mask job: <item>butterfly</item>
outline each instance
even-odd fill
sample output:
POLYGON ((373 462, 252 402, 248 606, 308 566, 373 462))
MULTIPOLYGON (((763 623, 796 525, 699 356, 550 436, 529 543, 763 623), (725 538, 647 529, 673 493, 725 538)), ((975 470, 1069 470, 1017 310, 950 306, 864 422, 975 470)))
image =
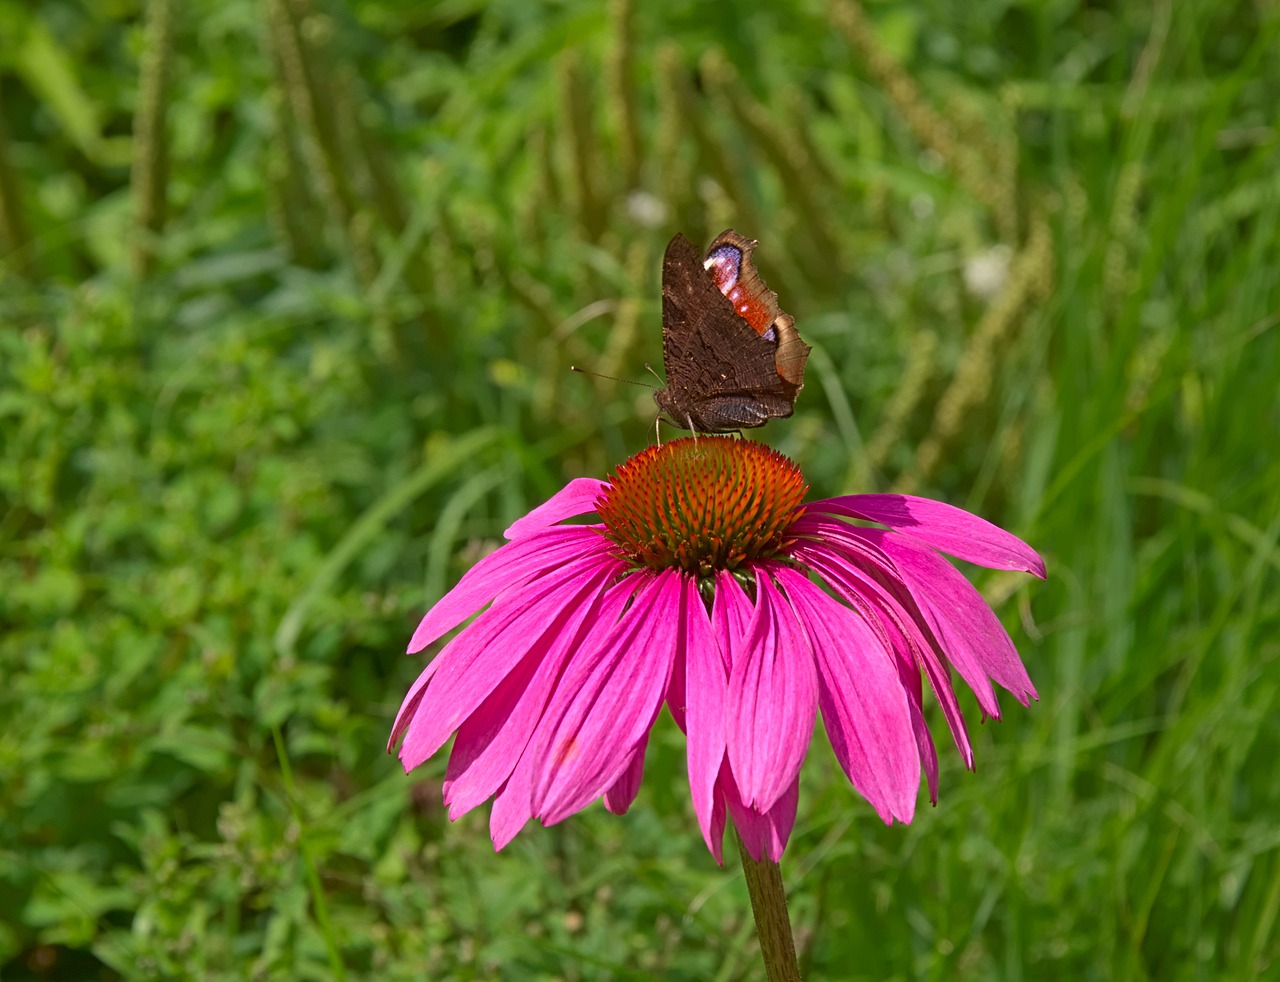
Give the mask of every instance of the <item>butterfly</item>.
POLYGON ((662 415, 678 427, 706 433, 720 433, 761 426, 770 419, 791 417, 810 348, 799 336, 792 317, 780 310, 775 292, 768 289, 753 265, 752 253, 757 243, 727 229, 712 242, 704 258, 682 233, 672 238, 664 254, 662 279, 663 354, 667 385, 653 394, 662 415))

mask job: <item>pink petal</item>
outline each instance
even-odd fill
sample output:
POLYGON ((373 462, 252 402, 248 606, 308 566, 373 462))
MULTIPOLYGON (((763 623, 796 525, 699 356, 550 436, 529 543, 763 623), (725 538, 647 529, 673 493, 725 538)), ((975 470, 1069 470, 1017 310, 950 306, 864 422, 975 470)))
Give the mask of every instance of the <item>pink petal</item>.
POLYGON ((821 518, 807 518, 795 523, 807 536, 792 547, 790 557, 804 564, 811 558, 819 564, 825 563, 832 557, 833 547, 847 545, 857 548, 853 555, 846 555, 839 548, 834 548, 834 554, 840 558, 840 569, 865 585, 865 590, 855 591, 860 599, 856 607, 884 646, 918 674, 918 659, 914 651, 916 644, 927 644, 929 640, 922 635, 909 641, 906 634, 896 626, 901 621, 909 628, 914 627, 911 613, 905 609, 886 584, 898 580, 888 556, 853 535, 854 529, 842 523, 833 523, 821 518), (868 570, 889 570, 885 576, 876 579, 868 570), (877 604, 882 602, 886 609, 882 610, 877 604), (830 537, 833 530, 839 538, 830 537))
POLYGON ((756 568, 757 604, 745 637, 733 653, 726 708, 726 742, 730 766, 745 803, 762 813, 769 812, 798 775, 812 736, 817 706, 817 673, 806 635, 773 584, 767 568, 756 568))
MULTIPOLYGON (((508 779, 535 731, 567 660, 572 657, 597 619, 602 616, 602 597, 598 594, 571 609, 563 625, 545 651, 533 649, 459 727, 444 782, 444 796, 452 821, 494 794, 508 779)), ((596 588, 601 591, 607 576, 596 588)))
MULTIPOLYGON (((879 581, 896 587, 894 593, 912 624, 919 628, 919 641, 925 654, 922 662, 932 681, 945 672, 945 663, 954 666, 974 692, 984 713, 999 718, 999 709, 994 690, 986 673, 965 646, 954 650, 944 646, 934 630, 932 620, 920 606, 918 593, 912 590, 909 578, 882 546, 885 536, 893 534, 903 544, 912 541, 907 537, 873 528, 848 526, 841 522, 830 523, 828 519, 814 518, 814 523, 819 525, 826 522, 830 525, 825 534, 827 541, 849 549, 864 565, 880 571, 879 581)), ((948 562, 930 548, 921 546, 919 551, 926 552, 954 571, 948 562)))
POLYGON ((437 657, 431 661, 414 682, 399 708, 387 745, 387 752, 391 753, 410 723, 420 704, 428 683, 440 667, 440 659, 437 657))
POLYGON ((490 835, 495 851, 500 851, 520 832, 532 816, 532 768, 527 762, 529 757, 527 750, 517 764, 511 776, 496 796, 490 814, 490 835))
MULTIPOLYGON (((718 851, 718 840, 714 839, 714 787, 725 753, 724 705, 727 694, 728 679, 725 662, 694 578, 688 577, 685 582, 683 601, 683 650, 686 678, 687 761, 692 801, 704 839, 714 856, 718 851)), ((728 586, 718 581, 714 604, 721 608, 727 601, 728 586)), ((727 580, 741 593, 731 574, 721 573, 717 580, 727 580)))
POLYGON ((1024 571, 1043 579, 1046 575, 1043 560, 1032 548, 1016 536, 993 524, 960 508, 927 498, 893 494, 860 494, 815 501, 805 507, 810 511, 850 516, 876 522, 918 539, 935 548, 968 561, 991 568, 1024 571))
POLYGON ((540 656, 553 644, 576 609, 601 591, 603 584, 616 575, 620 566, 618 560, 594 558, 563 566, 523 589, 517 598, 492 608, 455 638, 437 656, 441 666, 426 689, 407 728, 399 757, 408 771, 434 754, 461 723, 470 716, 531 650, 540 656))
MULTIPOLYGON (((793 555, 818 573, 869 622, 879 617, 885 627, 897 632, 908 645, 912 658, 928 678, 966 767, 972 770, 973 756, 965 722, 946 666, 942 660, 936 641, 924 632, 916 617, 924 618, 904 608, 898 595, 859 566, 855 557, 845 553, 840 547, 845 544, 832 536, 822 543, 810 542, 793 550, 793 555)), ((879 574, 898 586, 914 608, 914 603, 891 562, 885 556, 879 574)), ((857 545, 859 553, 865 552, 869 544, 859 541, 857 545)), ((821 523, 821 519, 807 517, 800 521, 821 523)), ((851 531, 845 525, 843 535, 851 531)))
POLYGON ((723 799, 749 855, 758 862, 766 857, 775 863, 780 860, 794 825, 797 810, 799 780, 798 775, 782 793, 773 807, 764 811, 745 805, 729 767, 726 763, 716 788, 723 799))
POLYGON ((733 663, 733 654, 745 635, 754 611, 753 605, 737 579, 729 572, 720 572, 717 576, 712 614, 713 629, 719 651, 723 660, 726 676, 733 663))
MULTIPOLYGON (((911 620, 905 611, 899 610, 895 616, 879 611, 872 602, 864 598, 854 605, 883 646, 892 653, 894 666, 901 685, 907 697, 913 731, 921 763, 928 781, 931 801, 937 804, 938 762, 937 753, 923 715, 923 685, 920 666, 921 659, 916 653, 918 646, 929 642, 922 638, 910 643, 896 625, 901 620, 911 620)), ((820 562, 812 568, 819 573, 823 567, 820 562)))
POLYGON ((576 478, 549 499, 512 524, 504 533, 505 538, 512 540, 524 537, 557 523, 566 518, 594 512, 599 495, 610 486, 604 482, 590 478, 576 478))
MULTIPOLYGON (((710 823, 709 838, 705 832, 704 837, 717 864, 723 867, 723 839, 727 821, 727 809, 725 795, 717 789, 713 795, 713 806, 710 823)), ((722 765, 725 772, 729 771, 726 760, 722 765)))
POLYGON ((546 653, 535 651, 525 657, 499 684, 478 708, 459 727, 449 759, 443 784, 443 797, 450 821, 454 821, 496 793, 509 778, 531 734, 536 715, 532 721, 528 718, 539 711, 550 687, 551 665, 558 669, 562 663, 549 649, 546 653))
MULTIPOLYGON (((610 625, 603 641, 574 659, 558 687, 535 746, 537 776, 534 782, 534 811, 547 825, 561 821, 604 793, 630 763, 631 750, 645 737, 658 713, 672 670, 677 639, 681 573, 670 570, 644 575, 647 580, 636 593, 633 604, 615 625, 610 625)), ((619 586, 635 590, 625 579, 619 586)))
MULTIPOLYGON (((964 575, 937 553, 907 536, 875 529, 863 529, 862 534, 885 551, 899 570, 951 662, 979 695, 988 675, 1025 705, 1038 696, 1010 637, 981 594, 964 575), (973 680, 981 672, 982 687, 975 686, 973 680)), ((990 705, 983 704, 984 711, 998 719, 1000 714, 993 698, 990 705)))
POLYGON ((686 689, 687 664, 686 657, 686 629, 685 625, 687 620, 682 601, 681 624, 678 633, 678 641, 673 664, 673 669, 664 701, 677 725, 683 733, 688 733, 687 712, 688 695, 686 689))
POLYGON ((776 574, 810 640, 818 667, 819 701, 831 744, 845 774, 888 825, 895 818, 908 824, 912 819, 920 781, 920 761, 913 732, 907 695, 900 683, 892 654, 873 630, 849 608, 832 599, 797 570, 782 567, 776 574))
POLYGON ((630 762, 621 775, 605 793, 603 799, 606 810, 614 814, 623 814, 628 810, 638 794, 643 773, 644 760, 648 739, 647 734, 638 747, 633 751, 630 762))
POLYGON ((900 682, 907 695, 913 733, 922 767, 927 781, 931 804, 936 805, 938 798, 938 786, 939 768, 937 752, 923 714, 923 684, 919 668, 913 663, 907 663, 895 656, 895 667, 898 672, 900 682))
MULTIPOLYGON (((490 836, 496 850, 500 850, 513 839, 533 815, 533 783, 540 761, 536 749, 537 733, 526 746, 510 777, 496 796, 490 818, 490 836)), ((611 633, 639 583, 623 581, 607 591, 600 601, 599 608, 588 621, 589 633, 575 646, 574 657, 589 656, 611 633)), ((545 713, 538 727, 547 725, 545 713)), ((634 576, 627 580, 636 581, 634 576)))
POLYGON ((408 648, 409 655, 416 653, 471 616, 500 594, 520 587, 527 582, 558 568, 574 558, 607 555, 608 542, 591 526, 556 526, 507 544, 482 559, 465 574, 456 586, 431 608, 415 631, 408 648))

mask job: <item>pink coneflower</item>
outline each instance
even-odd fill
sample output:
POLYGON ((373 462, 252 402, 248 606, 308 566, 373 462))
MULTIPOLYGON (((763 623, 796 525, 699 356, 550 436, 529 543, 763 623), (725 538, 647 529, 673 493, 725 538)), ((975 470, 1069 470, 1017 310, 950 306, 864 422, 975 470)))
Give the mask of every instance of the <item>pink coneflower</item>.
POLYGON ((927 678, 967 767, 973 754, 951 679, 952 668, 974 692, 984 715, 1000 718, 993 681, 1025 705, 1036 693, 1006 631, 973 586, 938 551, 988 567, 1045 575, 1040 556, 1014 535, 953 506, 922 498, 887 494, 852 495, 802 503, 807 486, 794 462, 758 443, 725 437, 684 438, 637 454, 609 480, 577 479, 506 531, 509 542, 479 562, 421 621, 407 650, 420 651, 483 608, 483 612, 443 648, 413 684, 396 718, 388 750, 404 737, 399 757, 407 771, 422 764, 456 733, 443 793, 453 820, 492 797, 491 834, 496 849, 505 846, 532 816, 553 825, 602 796, 609 811, 624 813, 637 794, 650 730, 664 702, 687 737, 690 790, 703 837, 719 862, 726 817, 732 817, 752 858, 779 859, 795 821, 799 775, 819 711, 843 772, 886 823, 912 821, 923 767, 936 802, 937 755, 923 718, 923 678, 927 678), (595 511, 598 524, 558 524, 595 511))

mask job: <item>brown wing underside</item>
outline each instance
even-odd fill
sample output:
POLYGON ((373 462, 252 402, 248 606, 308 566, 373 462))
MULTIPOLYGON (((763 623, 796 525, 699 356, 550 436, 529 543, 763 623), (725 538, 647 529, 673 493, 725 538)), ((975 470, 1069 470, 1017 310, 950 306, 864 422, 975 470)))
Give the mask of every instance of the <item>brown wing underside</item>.
MULTIPOLYGON (((667 247, 663 269, 663 336, 667 387, 654 395, 659 406, 676 424, 705 432, 727 431, 761 425, 769 419, 790 416, 799 385, 779 375, 779 337, 762 337, 743 319, 705 271, 700 253, 683 235, 677 235, 667 247)), ((799 340, 789 319, 780 322, 784 355, 800 350, 799 378, 809 348, 799 340)))
POLYGON ((668 385, 708 394, 752 393, 771 389, 780 382, 775 363, 776 343, 757 334, 736 312, 731 301, 721 293, 703 269, 701 255, 686 237, 678 234, 667 249, 663 272, 664 361, 668 374, 668 385))

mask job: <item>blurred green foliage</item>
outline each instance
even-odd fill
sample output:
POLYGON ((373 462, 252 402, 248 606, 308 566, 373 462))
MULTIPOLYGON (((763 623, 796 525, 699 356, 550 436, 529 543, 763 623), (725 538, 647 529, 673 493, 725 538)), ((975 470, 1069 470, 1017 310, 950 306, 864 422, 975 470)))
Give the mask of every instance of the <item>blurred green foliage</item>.
POLYGON ((1043 700, 977 732, 978 776, 945 754, 941 801, 907 828, 881 828, 816 742, 785 867, 805 970, 811 978, 1254 978, 1276 971, 1280 885, 1279 402, 1280 220, 1277 13, 1268 3, 936 2, 635 5, 287 0, 0 1, 0 974, 17 979, 749 978, 758 968, 742 883, 708 858, 691 816, 679 733, 659 726, 638 806, 622 819, 592 811, 491 854, 484 813, 448 825, 438 802, 443 759, 406 778, 383 748, 392 713, 422 662, 398 656, 418 616, 522 512, 577 474, 602 475, 649 439, 649 394, 566 373, 570 363, 638 378, 659 359, 658 258, 675 230, 704 241, 728 225, 762 240, 757 261, 815 351, 796 415, 762 435, 803 465, 818 494, 908 488, 962 504, 1019 532, 1048 555, 1050 582, 1029 587, 1001 575, 982 582, 1011 625, 1043 700))

